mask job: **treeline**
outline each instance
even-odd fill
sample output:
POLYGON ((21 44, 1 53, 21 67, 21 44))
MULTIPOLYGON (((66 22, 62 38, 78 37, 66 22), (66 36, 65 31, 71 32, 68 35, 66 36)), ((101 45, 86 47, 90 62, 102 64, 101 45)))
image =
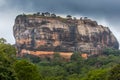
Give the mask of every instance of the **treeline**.
POLYGON ((109 48, 105 49, 101 55, 96 55, 92 56, 87 59, 83 59, 80 55, 80 53, 75 52, 71 57, 70 61, 66 61, 57 53, 54 54, 52 59, 48 58, 41 58, 31 55, 26 55, 23 57, 16 57, 16 49, 11 45, 7 43, 5 39, 1 38, 0 41, 0 80, 120 80, 120 61, 119 59, 120 55, 120 51, 118 50, 113 49, 109 48))
MULTIPOLYGON (((27 16, 36 16, 46 17, 59 18, 65 19, 65 18, 62 18, 62 17, 55 14, 56 13, 44 12, 36 12, 38 13, 28 14, 27 16)), ((66 15, 66 20, 67 19, 76 20, 77 20, 77 18, 71 15, 66 15)), ((82 17, 81 15, 80 20, 84 19, 82 20, 91 20, 86 17, 82 17)), ((27 15, 25 14, 24 14, 24 13, 20 15, 22 16, 26 16, 27 15)))

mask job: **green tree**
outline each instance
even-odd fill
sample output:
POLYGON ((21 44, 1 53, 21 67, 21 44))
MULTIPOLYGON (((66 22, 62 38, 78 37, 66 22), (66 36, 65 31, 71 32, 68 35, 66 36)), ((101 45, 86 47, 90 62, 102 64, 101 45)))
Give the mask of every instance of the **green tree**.
POLYGON ((115 49, 111 48, 106 48, 103 50, 103 54, 106 55, 111 55, 111 54, 116 56, 120 55, 120 50, 115 49))
POLYGON ((6 39, 2 38, 0 38, 0 44, 5 44, 7 42, 6 39))
POLYGON ((70 75, 76 73, 77 75, 80 71, 80 67, 81 68, 79 64, 76 63, 78 62, 69 62, 71 63, 67 63, 65 67, 66 72, 70 75))
POLYGON ((60 55, 60 54, 56 52, 56 53, 53 54, 52 64, 55 65, 61 65, 61 64, 63 60, 63 59, 60 55))
POLYGON ((72 19, 72 16, 70 15, 65 16, 69 19, 72 19))
POLYGON ((81 80, 81 79, 78 74, 72 74, 68 76, 67 79, 68 80, 81 80))
POLYGON ((16 51, 14 47, 11 45, 6 43, 6 40, 3 38, 1 38, 0 41, 0 80, 17 80, 16 74, 12 66, 15 60, 15 55, 16 51))
POLYGON ((81 54, 82 53, 74 52, 72 55, 70 60, 74 62, 75 61, 79 61, 77 62, 83 61, 83 57, 82 59, 81 54))
MULTIPOLYGON (((108 69, 95 69, 97 70, 93 70, 89 71, 87 75, 83 80, 107 80, 108 74, 108 69)), ((111 79, 114 80, 116 79, 111 79)))
POLYGON ((17 79, 16 74, 13 68, 9 66, 5 66, 0 64, 0 80, 18 80, 18 77, 17 79))
POLYGON ((110 76, 109 74, 108 80, 120 80, 120 64, 119 64, 115 66, 110 70, 110 76))
POLYGON ((40 70, 40 73, 46 80, 52 80, 53 79, 53 80, 62 80, 62 79, 60 79, 60 78, 64 78, 65 75, 66 75, 66 73, 63 67, 59 66, 59 65, 56 65, 56 66, 40 66, 40 69, 39 70, 40 70), (54 78, 54 79, 53 78, 54 78), (58 78, 59 78, 59 79, 58 78))
POLYGON ((29 60, 34 63, 39 63, 41 60, 41 58, 37 56, 29 54, 25 54, 25 55, 21 57, 29 60))
POLYGON ((33 64, 25 60, 18 60, 20 61, 16 61, 16 63, 14 65, 15 72, 17 73, 17 76, 19 80, 43 80, 41 76, 39 74, 38 68, 33 64))

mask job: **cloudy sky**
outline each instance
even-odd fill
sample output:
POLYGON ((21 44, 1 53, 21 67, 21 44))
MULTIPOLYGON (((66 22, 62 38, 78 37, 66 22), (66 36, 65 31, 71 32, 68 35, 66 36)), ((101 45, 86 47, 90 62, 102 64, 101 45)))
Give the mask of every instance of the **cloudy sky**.
POLYGON ((101 24, 110 28, 111 30, 117 38, 120 43, 120 40, 120 21, 120 0, 0 0, 0 37, 6 38, 8 42, 13 44, 15 43, 13 35, 13 31, 14 20, 17 15, 25 13, 45 12, 49 12, 61 15, 66 15, 70 14, 70 15, 78 17, 78 18, 82 16, 86 16, 97 21, 99 25, 100 24, 101 24))

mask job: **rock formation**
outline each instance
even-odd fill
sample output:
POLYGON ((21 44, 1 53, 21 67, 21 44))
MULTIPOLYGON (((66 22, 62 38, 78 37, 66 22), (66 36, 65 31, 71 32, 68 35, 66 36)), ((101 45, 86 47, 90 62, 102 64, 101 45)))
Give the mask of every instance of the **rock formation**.
POLYGON ((62 18, 53 14, 49 14, 45 13, 47 14, 38 14, 28 15, 22 14, 24 15, 18 15, 15 20, 15 23, 13 29, 14 35, 16 42, 16 46, 18 50, 18 53, 29 53, 29 51, 41 51, 65 52, 79 52, 91 54, 99 54, 101 50, 105 47, 111 47, 117 49, 119 48, 119 46, 118 42, 115 37, 112 33, 108 27, 105 27, 101 25, 98 25, 96 21, 92 21, 91 19, 87 19, 87 17, 86 17, 83 19, 73 19, 70 17, 66 18, 62 18), (26 52, 22 52, 23 49, 27 51, 26 52))

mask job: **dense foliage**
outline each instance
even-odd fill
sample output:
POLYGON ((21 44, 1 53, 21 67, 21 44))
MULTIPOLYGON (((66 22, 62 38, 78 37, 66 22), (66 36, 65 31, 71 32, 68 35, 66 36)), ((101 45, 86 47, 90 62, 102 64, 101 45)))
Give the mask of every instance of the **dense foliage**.
POLYGON ((104 49, 103 53, 100 55, 96 55, 88 57, 88 59, 85 59, 80 56, 80 53, 75 52, 71 57, 72 58, 68 61, 67 59, 67 61, 63 58, 57 53, 54 54, 52 59, 48 58, 40 58, 32 55, 28 55, 28 54, 21 58, 16 57, 16 49, 11 45, 7 43, 5 39, 1 38, 0 41, 0 80, 120 80, 120 59, 119 61, 120 55, 120 51, 118 50, 113 49, 109 48, 104 49))

